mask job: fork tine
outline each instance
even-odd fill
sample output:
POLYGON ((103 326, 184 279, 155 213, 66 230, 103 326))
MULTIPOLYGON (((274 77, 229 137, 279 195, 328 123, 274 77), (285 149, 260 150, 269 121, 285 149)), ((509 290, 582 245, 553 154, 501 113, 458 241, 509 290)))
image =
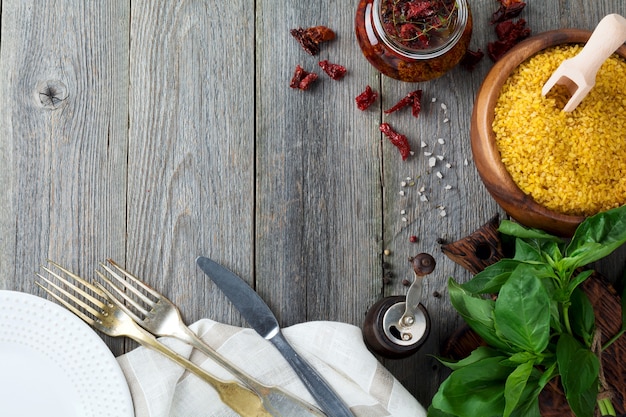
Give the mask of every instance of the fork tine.
MULTIPOLYGON (((41 288, 58 302, 74 313, 77 316, 90 325, 95 325, 96 321, 77 308, 72 304, 68 302, 63 298, 58 295, 48 288, 37 282, 34 283, 41 288)), ((40 277, 42 276, 38 274, 40 277)), ((46 281, 44 277, 45 282, 46 281)))
MULTIPOLYGON (((101 267, 107 271, 118 283, 124 286, 124 289, 126 289, 133 293, 134 295, 147 305, 154 306, 155 302, 149 298, 135 287, 133 285, 129 285, 129 282, 123 279, 122 277, 109 267, 107 265, 100 263, 101 267)), ((107 281, 107 283, 113 287, 121 296, 131 303, 136 304, 135 307, 142 310, 142 314, 147 314, 147 312, 131 298, 126 294, 116 285, 112 281, 101 274, 98 275, 107 281)))
POLYGON ((156 298, 162 297, 162 295, 151 287, 121 267, 115 262, 111 258, 106 260, 117 270, 136 285, 140 287, 150 294, 156 298))
MULTIPOLYGON (((127 295, 124 291, 119 288, 105 275, 101 271, 95 270, 96 274, 101 280, 112 288, 121 298, 127 302, 136 309, 142 314, 146 315, 149 313, 141 307, 137 302, 127 295)), ((117 303, 121 308, 137 322, 141 322, 143 320, 129 309, 122 303, 117 303)), ((116 297, 102 285, 98 282, 94 283, 103 291, 107 294, 112 301, 118 301, 116 297)))
MULTIPOLYGON (((104 307, 103 301, 95 297, 84 290, 78 286, 71 283, 68 280, 57 273, 44 266, 40 267, 59 281, 59 282, 67 288, 71 289, 100 308, 104 307)), ((76 275, 71 273, 72 278, 84 285, 87 288, 99 295, 102 296, 98 288, 76 275)), ((45 278, 40 274, 38 274, 41 278, 45 280, 51 285, 55 287, 61 291, 61 288, 45 278)), ((63 269, 65 268, 60 267, 64 272, 68 270, 63 269)))
MULTIPOLYGON (((48 286, 46 289, 49 294, 53 294, 57 296, 56 299, 61 298, 65 300, 70 300, 96 317, 100 313, 92 306, 85 302, 66 290, 37 272, 40 279, 44 281, 48 286), (56 290, 56 294, 51 288, 50 287, 56 290)), ((86 297, 98 307, 103 309, 104 304, 79 288, 75 287, 58 276, 44 267, 41 267, 56 276, 66 287, 70 288, 82 296, 86 297)))

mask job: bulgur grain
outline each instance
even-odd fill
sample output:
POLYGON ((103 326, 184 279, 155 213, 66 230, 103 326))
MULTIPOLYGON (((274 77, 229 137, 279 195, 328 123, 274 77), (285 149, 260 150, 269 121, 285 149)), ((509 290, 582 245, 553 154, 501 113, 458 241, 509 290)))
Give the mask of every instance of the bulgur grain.
POLYGON ((570 114, 561 110, 568 98, 562 92, 554 91, 545 98, 541 96, 542 86, 563 60, 575 56, 583 47, 576 44, 551 48, 537 54, 525 61, 513 72, 504 85, 495 108, 493 128, 503 163, 520 189, 540 204, 557 212, 574 215, 591 215, 626 203, 626 82, 626 62, 616 54, 609 58, 601 67, 597 74, 595 86, 579 106, 570 114))

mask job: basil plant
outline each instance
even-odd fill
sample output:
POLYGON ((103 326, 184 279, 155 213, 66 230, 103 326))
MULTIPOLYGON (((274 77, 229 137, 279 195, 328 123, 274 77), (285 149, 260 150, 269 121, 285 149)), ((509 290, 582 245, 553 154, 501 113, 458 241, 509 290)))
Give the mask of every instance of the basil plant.
MULTIPOLYGON (((428 411, 428 417, 458 416, 463 417, 540 417, 539 394, 553 378, 559 377, 570 407, 577 417, 592 417, 597 406, 601 415, 616 415, 609 397, 601 394, 599 374, 602 367, 598 355, 604 347, 598 345, 593 307, 580 285, 594 272, 583 267, 608 255, 626 242, 626 206, 596 214, 582 222, 571 239, 566 240, 537 229, 530 229, 506 220, 501 222, 499 232, 516 240, 514 258, 505 258, 478 273, 469 282, 459 283, 450 277, 448 284, 451 303, 466 322, 488 344, 477 348, 466 358, 456 362, 439 359, 453 371, 439 388, 428 411)), ((613 341, 624 332, 623 328, 613 341)), ((622 324, 625 321, 622 307, 622 324)))

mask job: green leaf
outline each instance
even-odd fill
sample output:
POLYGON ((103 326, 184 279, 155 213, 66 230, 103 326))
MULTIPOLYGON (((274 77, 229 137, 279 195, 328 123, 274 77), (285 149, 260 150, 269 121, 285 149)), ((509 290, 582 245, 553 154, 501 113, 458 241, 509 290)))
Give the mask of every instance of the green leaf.
POLYGON ((620 246, 626 242, 626 205, 603 212, 597 214, 584 220, 577 228, 573 237, 566 249, 563 261, 564 265, 572 270, 596 261, 603 258, 611 253, 620 246))
POLYGON ((547 264, 528 264, 522 261, 505 258, 487 267, 482 271, 474 276, 471 280, 466 282, 461 285, 463 289, 475 295, 480 294, 494 294, 499 292, 502 286, 509 278, 511 274, 516 268, 522 264, 529 268, 532 268, 536 276, 540 278, 545 278, 553 275, 552 269, 547 264))
POLYGON ((592 270, 586 270, 582 272, 581 272, 575 277, 572 279, 568 285, 567 290, 571 293, 582 283, 595 272, 592 270))
POLYGON ((534 363, 532 360, 519 365, 507 378, 505 385, 504 395, 505 399, 505 407, 503 417, 509 417, 516 408, 517 407, 523 392, 527 384, 532 371, 533 371, 534 363))
POLYGON ((437 358, 438 361, 453 371, 467 366, 486 358, 502 356, 502 353, 496 350, 486 346, 480 346, 473 350, 468 357, 465 358, 458 361, 452 361, 441 358, 437 358))
POLYGON ((482 271, 477 274, 469 281, 461 285, 468 292, 475 294, 490 294, 497 293, 509 277, 512 272, 520 263, 519 261, 510 259, 501 259, 501 260, 487 267, 482 271))
POLYGON ((526 228, 520 224, 507 220, 502 220, 498 229, 500 233, 520 238, 529 239, 541 239, 553 241, 558 242, 562 242, 562 238, 552 235, 544 231, 537 229, 530 228, 526 228))
POLYGON ((517 239, 515 246, 515 252, 514 259, 525 262, 535 262, 544 263, 545 260, 539 247, 531 244, 522 239, 517 239))
POLYGON ((515 346, 519 347, 520 349, 540 354, 547 346, 550 334, 550 298, 540 279, 535 276, 532 269, 521 264, 511 275, 509 279, 502 287, 495 304, 494 314, 495 326, 500 333, 515 346))
POLYGON ((487 344, 494 347, 508 352, 511 351, 511 347, 497 335, 494 325, 493 314, 495 304, 494 300, 477 297, 464 290, 454 279, 450 278, 448 282, 448 289, 451 303, 471 328, 479 334, 487 344))
POLYGON ((507 357, 504 356, 483 359, 453 372, 440 386, 432 401, 432 406, 436 409, 454 416, 463 417, 488 416, 499 416, 503 413, 505 404, 504 395, 504 385, 506 380, 513 368, 503 366, 500 362, 507 357))
POLYGON ((558 366, 562 381, 563 386, 567 395, 579 395, 589 388, 588 387, 597 383, 599 368, 599 362, 597 356, 578 342, 575 338, 567 333, 561 334, 557 343, 556 353, 558 366))
POLYGON ((427 412, 427 417, 457 417, 453 415, 445 412, 436 408, 431 404, 428 409, 427 412))
POLYGON ((574 290, 570 299, 571 303, 570 312, 570 320, 572 331, 583 340, 588 347, 591 346, 595 330, 595 316, 592 304, 586 294, 580 289, 578 288, 574 290))

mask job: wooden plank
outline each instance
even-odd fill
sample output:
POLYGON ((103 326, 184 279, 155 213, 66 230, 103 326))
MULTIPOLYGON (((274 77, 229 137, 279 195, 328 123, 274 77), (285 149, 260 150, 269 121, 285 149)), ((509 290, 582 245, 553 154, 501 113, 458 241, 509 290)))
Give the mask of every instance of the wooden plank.
POLYGON ((354 99, 368 84, 377 85, 377 76, 356 48, 353 31, 354 7, 339 7, 333 0, 312 3, 257 1, 257 43, 259 47, 257 73, 257 226, 256 265, 257 289, 270 304, 284 326, 310 320, 337 320, 360 325, 367 309, 380 295, 382 278, 380 258, 382 225, 378 123, 378 110, 362 112, 355 107, 354 99), (290 34, 290 29, 324 25, 336 31, 336 39, 322 45, 320 55, 309 56, 290 34), (288 88, 296 65, 320 75, 317 81, 308 92, 288 88), (319 68, 318 62, 325 59, 346 66, 349 72, 341 81, 333 81, 319 68))
MULTIPOLYGON (((52 4, 31 1, 2 2, 2 41, 0 64, 0 91, 4 98, 0 106, 0 180, 2 189, 0 219, 0 288, 43 294, 34 285, 34 271, 50 257, 79 273, 89 275, 96 262, 108 256, 123 257, 126 195, 125 190, 126 170, 128 11, 124 2, 85 2, 67 0, 52 4)), ((115 353, 120 353, 122 340, 109 343, 115 353)))
POLYGON ((238 324, 237 316, 230 318, 232 308, 221 294, 195 266, 195 258, 200 255, 209 256, 233 269, 247 279, 251 279, 253 270, 254 134, 254 10, 244 1, 228 2, 208 1, 186 2, 168 2, 138 1, 132 3, 130 66, 130 110, 128 176, 128 213, 127 267, 171 298, 181 309, 186 320, 190 322, 206 317, 238 324))

